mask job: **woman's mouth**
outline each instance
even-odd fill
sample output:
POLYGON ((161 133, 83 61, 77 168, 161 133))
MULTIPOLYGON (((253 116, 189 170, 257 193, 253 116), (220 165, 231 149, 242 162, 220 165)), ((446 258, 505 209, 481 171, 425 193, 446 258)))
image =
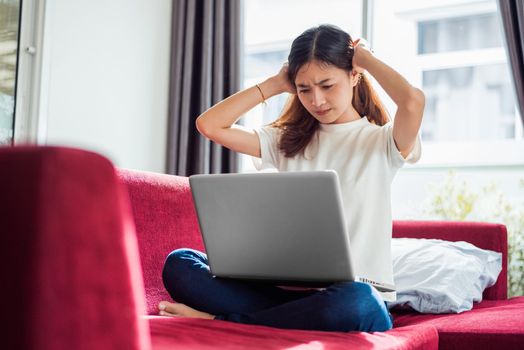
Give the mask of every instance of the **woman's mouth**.
POLYGON ((321 116, 327 114, 331 109, 331 108, 329 109, 322 110, 318 111, 315 111, 315 115, 316 114, 321 116))

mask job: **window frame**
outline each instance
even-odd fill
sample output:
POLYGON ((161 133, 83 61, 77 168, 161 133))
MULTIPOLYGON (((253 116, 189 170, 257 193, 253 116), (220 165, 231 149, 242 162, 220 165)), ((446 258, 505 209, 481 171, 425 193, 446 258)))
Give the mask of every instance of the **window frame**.
POLYGON ((48 45, 44 45, 44 36, 49 30, 50 21, 45 19, 50 13, 48 0, 22 0, 21 5, 21 14, 19 40, 16 86, 16 97, 14 119, 14 130, 13 141, 14 145, 23 144, 45 144, 46 135, 47 107, 47 89, 42 88, 48 77, 48 70, 43 63, 48 56, 48 45))

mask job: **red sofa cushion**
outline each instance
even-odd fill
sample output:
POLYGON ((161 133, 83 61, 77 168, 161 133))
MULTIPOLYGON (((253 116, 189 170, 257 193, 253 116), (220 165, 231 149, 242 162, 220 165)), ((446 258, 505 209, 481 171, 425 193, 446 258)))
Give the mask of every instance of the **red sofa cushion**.
POLYGON ((439 335, 440 349, 453 349, 468 350, 481 349, 486 350, 505 349, 524 349, 524 297, 516 297, 508 300, 486 300, 474 305, 473 310, 458 314, 449 314, 435 315, 427 314, 394 312, 394 327, 425 325, 431 325, 437 328, 439 335))
POLYGON ((360 332, 332 332, 288 330, 255 325, 247 325, 217 320, 210 320, 153 316, 144 316, 150 323, 152 342, 154 350, 171 350, 176 343, 176 349, 326 349, 378 349, 413 350, 417 349, 438 350, 438 336, 434 327, 421 325, 396 328, 387 332, 368 333, 360 332))

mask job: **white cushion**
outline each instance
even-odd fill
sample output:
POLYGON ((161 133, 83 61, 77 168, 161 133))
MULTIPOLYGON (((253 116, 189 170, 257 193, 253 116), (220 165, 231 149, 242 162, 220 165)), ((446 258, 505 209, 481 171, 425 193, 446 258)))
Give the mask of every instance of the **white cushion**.
POLYGON ((502 268, 502 253, 484 250, 464 241, 454 242, 432 239, 397 238, 392 240, 392 255, 395 285, 397 289, 397 301, 388 303, 389 308, 398 307, 402 308, 409 307, 423 313, 459 313, 471 309, 474 302, 481 301, 484 289, 491 286, 495 283, 502 268))

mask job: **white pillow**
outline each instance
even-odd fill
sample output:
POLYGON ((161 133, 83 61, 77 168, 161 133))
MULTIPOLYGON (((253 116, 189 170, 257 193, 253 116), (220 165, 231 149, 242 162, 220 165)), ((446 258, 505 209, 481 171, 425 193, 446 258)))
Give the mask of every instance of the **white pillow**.
POLYGON ((502 268, 502 254, 494 251, 484 250, 464 241, 455 242, 433 239, 392 238, 392 254, 394 277, 397 293, 397 301, 388 303, 388 307, 410 307, 415 310, 424 313, 459 313, 471 309, 474 302, 481 301, 484 289, 491 286, 495 283, 502 268))

